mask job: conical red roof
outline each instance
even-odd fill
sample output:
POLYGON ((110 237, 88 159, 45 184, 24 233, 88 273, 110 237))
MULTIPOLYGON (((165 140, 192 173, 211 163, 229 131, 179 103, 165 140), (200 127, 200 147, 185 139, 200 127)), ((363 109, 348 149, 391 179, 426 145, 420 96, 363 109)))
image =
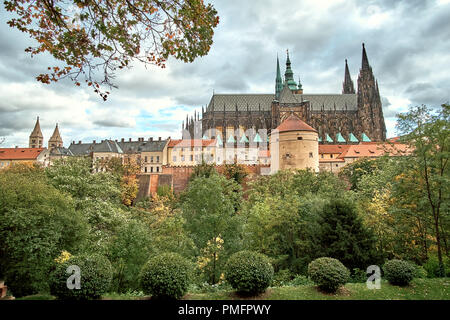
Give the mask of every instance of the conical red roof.
POLYGON ((275 129, 279 131, 279 132, 296 131, 310 131, 317 132, 315 129, 310 126, 300 119, 297 115, 293 114, 292 114, 287 118, 275 129))

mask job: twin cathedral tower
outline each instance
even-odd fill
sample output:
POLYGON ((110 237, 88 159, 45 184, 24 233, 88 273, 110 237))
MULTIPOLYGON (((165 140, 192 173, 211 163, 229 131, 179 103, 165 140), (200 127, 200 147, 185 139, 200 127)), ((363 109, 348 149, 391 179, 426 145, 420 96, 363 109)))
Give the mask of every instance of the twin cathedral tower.
POLYGON ((280 125, 289 115, 294 114, 319 132, 319 143, 326 144, 339 144, 386 140, 386 130, 378 84, 374 76, 363 43, 362 48, 362 62, 357 82, 357 92, 355 90, 346 59, 342 94, 312 94, 304 93, 300 80, 296 84, 289 55, 287 52, 286 68, 283 80, 278 59, 277 63, 275 85, 275 92, 270 94, 214 94, 205 110, 202 107, 202 114, 195 113, 191 118, 187 117, 182 126, 185 137, 189 131, 191 137, 203 136, 209 138, 220 136, 222 141, 239 141, 245 135, 246 140, 254 139, 251 135, 259 136, 257 130, 266 129, 268 133, 280 125), (195 124, 201 122, 201 126, 195 124))

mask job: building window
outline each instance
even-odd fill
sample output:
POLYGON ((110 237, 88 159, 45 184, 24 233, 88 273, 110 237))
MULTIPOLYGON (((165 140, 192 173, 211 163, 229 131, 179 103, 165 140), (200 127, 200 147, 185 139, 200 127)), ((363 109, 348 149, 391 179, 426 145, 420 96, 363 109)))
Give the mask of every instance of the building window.
POLYGON ((303 140, 303 137, 297 137, 297 140, 303 140))
POLYGON ((330 158, 333 158, 333 154, 330 154, 330 158))
POLYGON ((160 160, 159 161, 160 157, 158 156, 157 155, 156 160, 159 164, 160 160))
POLYGON ((309 154, 310 159, 311 158, 313 158, 313 153, 311 151, 309 154))
POLYGON ((181 156, 181 161, 184 162, 185 160, 185 156, 183 156, 185 155, 181 156))
POLYGON ((150 167, 150 172, 153 173, 153 167, 150 167))
POLYGON ((338 167, 338 164, 336 164, 336 167, 338 167))
POLYGON ((176 162, 177 159, 176 156, 173 156, 173 162, 176 162))
POLYGON ((156 166, 156 171, 159 172, 159 169, 161 168, 157 167, 156 166))
POLYGON ((324 158, 324 154, 321 154, 321 158, 323 159, 324 158))
POLYGON ((145 156, 145 162, 149 161, 148 160, 148 158, 149 157, 145 156))
POLYGON ((147 167, 144 167, 144 172, 147 173, 147 167))
POLYGON ((151 157, 151 163, 155 162, 154 161, 154 157, 152 155, 151 157))
POLYGON ((193 155, 190 155, 190 161, 193 161, 193 155))

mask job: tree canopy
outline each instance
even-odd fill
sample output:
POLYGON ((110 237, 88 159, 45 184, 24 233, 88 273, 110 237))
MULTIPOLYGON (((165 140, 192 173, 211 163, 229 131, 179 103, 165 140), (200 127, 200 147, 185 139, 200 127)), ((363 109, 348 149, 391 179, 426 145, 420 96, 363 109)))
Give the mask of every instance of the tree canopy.
POLYGON ((168 57, 172 56, 185 62, 192 62, 197 57, 207 55, 213 42, 214 29, 219 23, 217 12, 211 4, 204 4, 203 0, 35 0, 4 0, 5 10, 17 15, 6 23, 10 26, 27 34, 38 43, 25 49, 32 56, 46 52, 53 56, 59 63, 54 66, 48 66, 47 71, 38 75, 36 80, 48 84, 67 77, 79 87, 83 81, 105 100, 110 91, 101 90, 103 85, 109 88, 115 87, 113 80, 117 69, 129 67, 132 61, 138 61, 146 65, 153 64, 164 68, 168 57))

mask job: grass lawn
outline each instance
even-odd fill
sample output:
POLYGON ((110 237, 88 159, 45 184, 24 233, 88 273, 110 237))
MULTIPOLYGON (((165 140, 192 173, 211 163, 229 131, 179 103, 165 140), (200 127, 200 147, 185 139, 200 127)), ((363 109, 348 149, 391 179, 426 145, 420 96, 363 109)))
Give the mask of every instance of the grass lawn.
MULTIPOLYGON (((450 278, 442 278, 438 279, 414 279, 409 286, 405 287, 392 286, 386 281, 382 281, 380 290, 368 290, 365 283, 348 283, 335 294, 326 294, 319 291, 313 286, 306 285, 298 286, 272 287, 259 296, 243 298, 237 295, 232 291, 219 291, 211 293, 189 293, 183 298, 186 300, 237 300, 241 299, 254 300, 262 299, 263 300, 450 300, 450 278)), ((150 299, 140 294, 121 294, 111 293, 103 296, 102 300, 141 300, 150 299)), ((19 298, 16 300, 54 300, 53 296, 42 294, 19 298)))
MULTIPOLYGON (((325 294, 317 290, 314 286, 276 287, 269 288, 265 293, 257 297, 253 297, 249 299, 280 300, 450 300, 450 278, 444 278, 440 279, 415 279, 408 287, 401 287, 393 286, 383 280, 381 284, 381 289, 377 290, 368 290, 365 283, 348 283, 335 294, 325 294)), ((212 300, 228 300, 243 299, 232 292, 222 291, 213 293, 197 294, 187 294, 185 299, 212 300)))

